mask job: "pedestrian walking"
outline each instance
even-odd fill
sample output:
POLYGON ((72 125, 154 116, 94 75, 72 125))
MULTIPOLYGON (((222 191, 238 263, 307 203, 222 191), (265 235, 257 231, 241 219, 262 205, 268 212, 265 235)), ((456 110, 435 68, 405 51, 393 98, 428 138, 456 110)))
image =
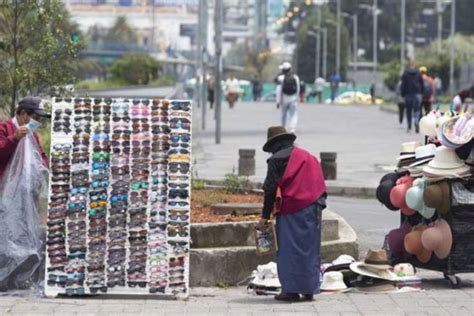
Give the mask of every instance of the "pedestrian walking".
POLYGON ((415 126, 416 133, 419 133, 419 123, 421 108, 421 96, 423 88, 423 80, 421 75, 419 71, 416 67, 414 62, 410 62, 409 66, 404 72, 401 78, 401 95, 403 99, 405 104, 407 123, 407 132, 411 132, 412 126, 413 122, 415 126))
POLYGON ((46 178, 48 159, 40 143, 36 132, 40 125, 41 118, 50 116, 42 107, 41 99, 36 97, 27 97, 20 101, 14 117, 0 123, 0 265, 0 291, 16 288, 29 288, 31 278, 41 263, 41 244, 37 208, 36 206, 39 194, 46 186, 46 178))
POLYGON ((452 108, 453 108, 455 112, 460 113, 462 111, 466 113, 469 107, 467 100, 469 98, 474 98, 474 86, 473 84, 470 88, 464 89, 458 92, 454 98, 453 99, 452 104, 452 108))
POLYGON ((435 101, 435 96, 436 90, 434 81, 432 77, 428 75, 428 71, 426 66, 420 66, 419 70, 422 76, 423 82, 423 89, 421 103, 422 108, 424 109, 425 115, 431 112, 432 106, 432 105, 435 101))
POLYGON ((240 85, 238 80, 232 73, 228 79, 227 79, 225 84, 226 86, 226 98, 229 105, 229 108, 233 109, 235 104, 238 100, 240 92, 240 85))
POLYGON ((336 97, 337 97, 339 86, 341 79, 339 75, 340 74, 334 73, 331 76, 329 82, 330 80, 331 98, 331 103, 334 103, 336 97))
POLYGON ((397 84, 396 89, 396 94, 398 102, 397 103, 398 106, 399 122, 401 126, 403 123, 404 114, 405 110, 405 103, 403 98, 401 95, 401 82, 400 80, 397 84))
POLYGON ((371 103, 374 104, 375 104, 375 84, 371 84, 370 89, 371 103))
POLYGON ((252 81, 252 89, 254 103, 260 99, 262 91, 262 85, 260 81, 256 75, 252 81))
POLYGON ((213 109, 214 99, 215 99, 214 94, 214 81, 211 76, 207 81, 207 101, 209 102, 210 108, 211 109, 213 109))
POLYGON ((281 107, 281 124, 291 132, 295 132, 298 119, 298 113, 297 111, 299 94, 300 84, 299 77, 291 72, 291 65, 288 61, 279 66, 279 67, 283 74, 278 77, 278 83, 276 89, 277 107, 281 107))
POLYGON ((435 102, 437 105, 440 101, 439 100, 440 95, 441 97, 443 87, 442 80, 439 76, 435 76, 434 80, 435 90, 435 102))
POLYGON ((303 104, 305 100, 306 90, 306 85, 304 81, 302 79, 300 82, 300 88, 299 95, 301 104, 302 102, 303 104))
POLYGON ((322 212, 326 205, 326 187, 322 171, 318 160, 309 152, 294 145, 295 135, 287 132, 285 128, 281 126, 268 127, 267 140, 263 147, 263 151, 273 154, 267 161, 268 167, 267 175, 264 184, 264 203, 261 219, 258 224, 258 228, 262 229, 268 224, 276 198, 277 190, 281 195, 281 202, 276 217, 276 231, 278 244, 277 261, 278 276, 281 284, 281 293, 275 296, 275 299, 284 301, 313 300, 313 295, 320 292, 321 236, 321 222, 322 212))
POLYGON ((317 99, 317 101, 320 105, 322 102, 323 91, 326 84, 326 80, 324 78, 320 77, 318 77, 315 81, 315 96, 317 99))

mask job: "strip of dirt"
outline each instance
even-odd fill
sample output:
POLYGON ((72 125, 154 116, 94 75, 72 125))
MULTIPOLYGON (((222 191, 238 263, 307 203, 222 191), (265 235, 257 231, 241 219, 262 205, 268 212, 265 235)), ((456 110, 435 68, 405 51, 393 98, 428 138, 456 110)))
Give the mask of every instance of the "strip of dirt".
POLYGON ((263 203, 263 196, 255 194, 229 194, 222 190, 201 189, 203 190, 192 190, 191 211, 191 222, 197 223, 220 222, 254 221, 259 219, 259 215, 240 215, 236 216, 232 215, 216 215, 211 212, 211 205, 218 203, 263 203))

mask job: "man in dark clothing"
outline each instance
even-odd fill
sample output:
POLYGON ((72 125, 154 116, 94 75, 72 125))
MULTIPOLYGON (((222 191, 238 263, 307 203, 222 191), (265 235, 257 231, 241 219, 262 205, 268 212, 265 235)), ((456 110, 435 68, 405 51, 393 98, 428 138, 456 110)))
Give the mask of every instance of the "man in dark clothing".
POLYGON ((262 90, 262 85, 259 80, 257 76, 256 75, 252 81, 252 91, 254 103, 260 99, 262 90))
POLYGON ((421 108, 421 96, 423 89, 423 80, 421 74, 417 68, 415 67, 414 63, 410 63, 409 69, 406 69, 401 78, 401 96, 404 101, 406 109, 407 125, 407 132, 411 132, 412 122, 412 115, 414 112, 414 122, 416 133, 419 133, 419 124, 421 108))
POLYGON ((278 188, 281 194, 281 202, 276 217, 276 229, 279 248, 277 255, 277 266, 279 279, 282 286, 281 293, 274 299, 285 301, 299 301, 302 294, 302 300, 312 300, 314 294, 318 294, 320 290, 320 258, 321 236, 321 221, 322 211, 326 206, 326 187, 322 171, 317 159, 308 152, 298 147, 293 145, 296 136, 287 132, 282 125, 268 128, 268 140, 263 147, 263 151, 273 153, 267 162, 268 170, 264 185, 265 196, 261 219, 257 228, 264 228, 270 218, 276 198, 278 188))

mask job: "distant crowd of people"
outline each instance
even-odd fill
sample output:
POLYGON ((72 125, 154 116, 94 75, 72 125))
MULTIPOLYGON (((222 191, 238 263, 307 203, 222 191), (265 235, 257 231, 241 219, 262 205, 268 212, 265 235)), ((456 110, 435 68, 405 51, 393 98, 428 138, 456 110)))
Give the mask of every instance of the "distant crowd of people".
MULTIPOLYGON (((396 89, 399 99, 398 103, 399 115, 399 123, 403 124, 404 117, 406 112, 407 132, 411 132, 413 124, 416 133, 419 133, 419 121, 422 116, 431 112, 434 105, 439 109, 439 98, 443 89, 442 79, 438 76, 431 76, 426 66, 417 67, 412 60, 409 65, 402 75, 396 89)), ((457 113, 466 112, 468 109, 467 99, 474 97, 474 84, 470 87, 462 90, 456 93, 451 103, 452 111, 457 113)))

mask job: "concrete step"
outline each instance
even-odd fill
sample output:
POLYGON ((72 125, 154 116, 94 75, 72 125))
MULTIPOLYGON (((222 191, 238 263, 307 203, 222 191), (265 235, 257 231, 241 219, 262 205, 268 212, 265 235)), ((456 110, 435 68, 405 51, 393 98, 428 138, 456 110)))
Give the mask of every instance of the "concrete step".
MULTIPOLYGON (((257 256, 253 239, 252 245, 220 247, 196 248, 192 248, 190 254, 190 284, 192 287, 203 286, 215 286, 219 284, 236 285, 247 278, 258 265, 267 263, 271 261, 276 261, 275 255, 265 256, 257 256)), ((352 228, 347 224, 343 218, 325 209, 325 223, 335 223, 338 227, 339 237, 334 240, 327 240, 322 242, 321 252, 322 262, 328 262, 333 260, 342 254, 347 254, 352 256, 357 259, 359 250, 356 235, 352 228)), ((241 231, 244 229, 240 226, 241 231)))
MULTIPOLYGON (((256 222, 229 222, 227 223, 212 223, 192 224, 191 229, 192 248, 206 248, 223 247, 246 246, 255 246, 254 231, 256 222)), ((337 219, 331 219, 323 215, 322 232, 322 241, 328 241, 337 240, 339 237, 339 228, 337 219)), ((322 214, 326 214, 325 210, 322 214)))

